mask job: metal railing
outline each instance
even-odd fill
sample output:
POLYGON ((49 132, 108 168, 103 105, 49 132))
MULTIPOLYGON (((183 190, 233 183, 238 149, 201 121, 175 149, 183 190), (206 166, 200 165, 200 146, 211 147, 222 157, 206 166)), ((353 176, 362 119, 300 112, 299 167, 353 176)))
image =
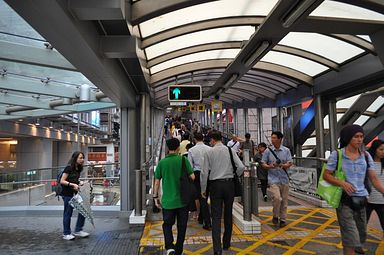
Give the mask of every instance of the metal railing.
POLYGON ((164 137, 164 130, 161 126, 161 131, 156 143, 155 148, 153 153, 147 161, 142 164, 140 169, 135 170, 135 180, 136 184, 135 189, 135 216, 142 216, 142 210, 145 205, 146 201, 147 190, 150 191, 153 186, 154 180, 153 173, 153 169, 156 163, 156 158, 161 156, 162 148, 164 137), (148 181, 148 185, 151 188, 147 188, 147 179, 148 181), (156 152, 159 151, 159 154, 156 152))
MULTIPOLYGON (((56 196, 54 191, 57 184, 57 174, 66 167, 64 166, 60 167, 35 169, 19 172, 14 172, 0 173, 0 206, 52 205, 62 204, 56 196)), ((91 195, 93 199, 92 205, 116 205, 120 199, 120 180, 119 163, 105 164, 85 165, 80 180, 86 181, 91 184, 91 195)))

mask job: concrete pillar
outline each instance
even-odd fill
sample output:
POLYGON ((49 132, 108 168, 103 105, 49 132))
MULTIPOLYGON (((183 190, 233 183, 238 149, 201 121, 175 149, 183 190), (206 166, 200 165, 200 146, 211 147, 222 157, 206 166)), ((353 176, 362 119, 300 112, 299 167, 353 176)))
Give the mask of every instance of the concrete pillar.
POLYGON ((323 118, 322 103, 321 96, 316 94, 315 99, 315 110, 316 112, 315 117, 316 137, 316 156, 319 157, 323 158, 325 157, 324 140, 324 131, 323 118))
POLYGON ((336 101, 335 99, 331 99, 328 104, 329 110, 329 125, 330 143, 330 150, 332 151, 337 149, 337 118, 336 105, 336 101))
POLYGON ((225 125, 226 129, 225 127, 225 131, 227 134, 229 139, 229 125, 230 127, 229 123, 230 119, 229 120, 230 110, 228 107, 226 110, 226 120, 225 125))
POLYGON ((140 109, 134 110, 136 109, 121 108, 121 122, 120 147, 121 177, 120 175, 121 183, 120 187, 121 191, 121 204, 120 206, 122 213, 127 213, 128 216, 128 211, 133 209, 134 205, 135 189, 135 169, 139 169, 140 165, 139 157, 140 153, 137 149, 139 144, 138 134, 139 132, 139 128, 137 124, 139 118, 137 113, 140 109))

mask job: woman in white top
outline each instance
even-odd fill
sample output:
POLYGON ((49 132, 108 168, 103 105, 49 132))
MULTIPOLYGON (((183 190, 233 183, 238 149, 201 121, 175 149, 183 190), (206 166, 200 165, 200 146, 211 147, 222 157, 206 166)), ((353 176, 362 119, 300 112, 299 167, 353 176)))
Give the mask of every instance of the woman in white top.
MULTIPOLYGON (((373 187, 372 186, 372 191, 369 196, 368 203, 366 208, 367 212, 367 223, 373 210, 375 210, 379 218, 382 229, 384 231, 384 196, 373 187)), ((384 183, 384 141, 380 140, 375 140, 368 151, 371 155, 373 159, 375 164, 373 167, 375 170, 377 175, 382 183, 384 183)))

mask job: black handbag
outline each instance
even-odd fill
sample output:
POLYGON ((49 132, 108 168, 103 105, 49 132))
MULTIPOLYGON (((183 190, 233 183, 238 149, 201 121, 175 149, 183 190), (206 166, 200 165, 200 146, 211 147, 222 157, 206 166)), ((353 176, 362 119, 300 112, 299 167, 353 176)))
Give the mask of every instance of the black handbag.
POLYGON ((233 168, 233 179, 235 190, 235 197, 244 195, 243 194, 243 188, 241 183, 240 182, 239 177, 236 172, 237 168, 234 161, 232 152, 230 147, 228 147, 229 152, 232 166, 233 168))
POLYGON ((197 198, 197 191, 192 179, 189 176, 187 169, 185 159, 186 161, 185 157, 182 157, 182 173, 180 179, 180 187, 181 199, 184 204, 186 204, 189 211, 196 211, 195 199, 197 198))

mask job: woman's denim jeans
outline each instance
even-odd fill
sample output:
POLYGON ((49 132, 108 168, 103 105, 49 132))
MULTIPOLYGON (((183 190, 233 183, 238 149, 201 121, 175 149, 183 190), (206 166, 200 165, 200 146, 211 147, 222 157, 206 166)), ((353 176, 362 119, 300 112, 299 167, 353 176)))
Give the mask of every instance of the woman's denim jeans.
MULTIPOLYGON (((72 197, 70 196, 63 196, 64 205, 63 222, 64 231, 63 233, 64 235, 68 235, 71 234, 71 219, 73 211, 73 210, 72 206, 69 205, 69 201, 70 201, 72 197)), ((85 221, 85 220, 84 216, 79 213, 78 216, 75 231, 76 232, 82 231, 85 221)))

